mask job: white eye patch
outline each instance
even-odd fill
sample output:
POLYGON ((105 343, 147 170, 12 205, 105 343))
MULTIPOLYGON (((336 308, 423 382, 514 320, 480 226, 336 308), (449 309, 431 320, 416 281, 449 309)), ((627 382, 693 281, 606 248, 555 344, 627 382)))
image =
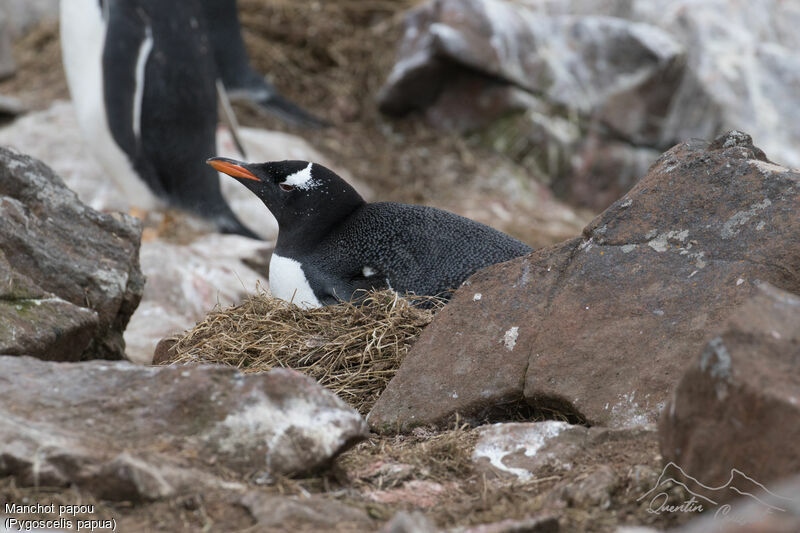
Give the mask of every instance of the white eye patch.
POLYGON ((313 163, 309 163, 307 167, 288 176, 280 185, 285 185, 293 187, 297 189, 306 190, 313 188, 318 185, 318 182, 312 178, 312 169, 313 163))

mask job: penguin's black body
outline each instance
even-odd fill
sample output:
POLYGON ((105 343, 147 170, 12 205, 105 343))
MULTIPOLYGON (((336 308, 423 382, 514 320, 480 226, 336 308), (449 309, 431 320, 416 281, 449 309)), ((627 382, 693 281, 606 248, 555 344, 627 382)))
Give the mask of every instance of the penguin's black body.
POLYGON ((297 161, 257 164, 247 164, 223 158, 214 158, 208 161, 215 168, 236 178, 259 197, 278 220, 279 236, 270 266, 270 285, 274 296, 309 308, 351 299, 356 290, 390 288, 400 293, 448 297, 448 293, 481 268, 526 254, 531 251, 530 247, 490 227, 451 213, 431 207, 382 202, 366 203, 351 186, 331 171, 320 165, 297 161))
POLYGON ((289 123, 311 127, 320 127, 328 124, 315 117, 284 97, 262 76, 255 71, 251 66, 242 36, 237 7, 237 0, 203 0, 202 5, 210 30, 209 35, 213 49, 216 66, 230 98, 234 100, 241 99, 249 100, 268 112, 289 123))
POLYGON ((61 0, 62 44, 65 68, 79 122, 88 142, 111 177, 116 180, 132 205, 145 209, 154 209, 165 203, 210 219, 223 232, 256 237, 233 213, 221 193, 218 174, 202 162, 216 152, 217 102, 217 71, 201 0, 166 2, 162 0, 61 0))

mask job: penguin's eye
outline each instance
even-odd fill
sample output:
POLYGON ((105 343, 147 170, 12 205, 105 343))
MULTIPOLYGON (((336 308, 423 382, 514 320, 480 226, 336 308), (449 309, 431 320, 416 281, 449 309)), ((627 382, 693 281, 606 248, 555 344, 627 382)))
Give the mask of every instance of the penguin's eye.
POLYGON ((283 183, 280 183, 279 185, 282 190, 288 192, 292 191, 296 188, 294 186, 283 183))

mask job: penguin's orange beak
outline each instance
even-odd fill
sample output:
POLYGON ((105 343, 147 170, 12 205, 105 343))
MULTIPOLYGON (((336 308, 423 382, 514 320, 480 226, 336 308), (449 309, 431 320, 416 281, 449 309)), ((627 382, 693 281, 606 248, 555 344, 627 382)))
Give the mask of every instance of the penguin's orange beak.
POLYGON ((214 157, 207 160, 206 162, 216 170, 236 178, 250 179, 251 180, 260 181, 262 180, 248 170, 238 162, 230 159, 218 157, 214 157))

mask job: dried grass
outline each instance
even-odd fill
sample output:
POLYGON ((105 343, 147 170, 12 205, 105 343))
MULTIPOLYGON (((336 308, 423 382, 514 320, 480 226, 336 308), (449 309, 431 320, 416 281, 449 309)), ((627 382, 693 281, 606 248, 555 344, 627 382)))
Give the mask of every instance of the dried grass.
POLYGON ((435 298, 415 298, 413 302, 390 291, 367 293, 360 300, 314 309, 304 309, 260 292, 238 306, 213 312, 183 336, 171 348, 170 363, 213 363, 229 365, 246 372, 262 372, 278 367, 292 368, 310 376, 364 414, 368 412, 398 368, 410 347, 444 302, 435 298))

